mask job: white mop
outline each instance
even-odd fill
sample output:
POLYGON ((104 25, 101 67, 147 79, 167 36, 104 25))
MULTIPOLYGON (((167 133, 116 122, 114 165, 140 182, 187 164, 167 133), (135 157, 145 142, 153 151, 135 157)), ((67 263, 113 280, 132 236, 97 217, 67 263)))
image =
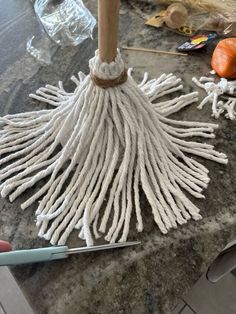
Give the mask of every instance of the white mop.
POLYGON ((79 229, 79 236, 85 239, 88 246, 93 245, 93 239, 105 234, 105 239, 110 242, 126 241, 129 231, 131 215, 135 212, 138 232, 143 231, 142 211, 140 206, 139 191, 143 190, 150 205, 154 219, 161 232, 165 234, 172 228, 185 223, 191 218, 197 220, 201 218, 198 208, 189 200, 184 191, 198 198, 204 198, 201 191, 206 188, 209 182, 208 171, 203 165, 191 158, 189 153, 221 163, 226 165, 227 161, 225 154, 216 152, 211 145, 185 140, 186 137, 198 136, 205 138, 214 138, 213 130, 218 126, 214 124, 171 120, 167 116, 197 100, 197 93, 192 93, 162 102, 155 102, 160 97, 182 89, 181 81, 174 76, 162 74, 159 78, 148 81, 146 73, 140 86, 136 84, 132 78, 130 69, 126 75, 125 66, 120 54, 116 49, 116 38, 118 23, 119 0, 99 0, 99 13, 99 50, 89 62, 90 74, 86 76, 80 72, 78 78, 72 77, 77 86, 74 93, 66 93, 60 81, 58 88, 47 84, 46 88, 40 88, 32 97, 53 105, 54 109, 9 115, 0 119, 2 129, 0 133, 0 165, 1 195, 13 200, 43 179, 44 185, 21 205, 23 209, 40 200, 36 213, 39 236, 46 238, 53 244, 64 244, 73 229, 79 229), (114 24, 108 24, 111 17, 114 24))

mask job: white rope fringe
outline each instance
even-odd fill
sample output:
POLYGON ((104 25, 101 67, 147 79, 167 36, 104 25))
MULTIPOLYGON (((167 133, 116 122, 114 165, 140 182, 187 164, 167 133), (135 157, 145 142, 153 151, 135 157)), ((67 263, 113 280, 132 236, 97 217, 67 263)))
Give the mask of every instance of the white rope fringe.
POLYGON ((226 118, 232 120, 236 120, 236 113, 235 109, 236 101, 236 97, 234 97, 234 93, 236 88, 236 83, 233 81, 229 81, 222 77, 218 83, 216 83, 214 78, 210 77, 202 77, 198 80, 193 76, 192 80, 196 85, 206 91, 207 95, 198 106, 197 109, 201 109, 208 103, 212 103, 212 117, 218 119, 224 112, 226 118), (223 97, 227 99, 224 103, 222 100, 219 100, 219 96, 223 96, 221 95, 225 94, 223 97))
MULTIPOLYGON (((148 76, 145 72, 143 81, 137 86, 132 77, 130 68, 127 82, 114 88, 103 89, 96 86, 89 76, 79 73, 78 78, 72 77, 77 86, 74 93, 67 93, 60 81, 58 87, 47 85, 29 96, 56 107, 52 109, 8 115, 0 119, 1 128, 0 135, 0 163, 2 167, 0 171, 0 189, 2 197, 8 196, 11 202, 28 189, 36 185, 42 179, 45 184, 21 205, 23 210, 35 202, 39 202, 36 214, 39 236, 48 239, 53 244, 64 244, 72 231, 78 228, 80 238, 85 239, 88 246, 93 245, 93 239, 105 234, 105 239, 110 242, 126 241, 129 231, 130 221, 132 213, 136 214, 138 232, 143 231, 143 223, 139 192, 142 188, 151 207, 154 219, 161 232, 165 234, 172 228, 185 223, 191 218, 197 220, 201 218, 198 208, 187 198, 184 191, 198 198, 204 198, 201 191, 207 187, 209 180, 207 169, 188 155, 192 154, 224 164, 228 163, 226 155, 215 151, 212 145, 185 140, 186 137, 194 137, 213 138, 216 124, 170 120, 168 116, 198 100, 198 93, 192 93, 169 100, 156 101, 161 97, 182 89, 181 81, 172 74, 162 74, 159 78, 148 81, 148 76)), ((100 62, 97 51, 95 57, 90 60, 90 71, 102 79, 113 79, 120 75, 125 68, 119 52, 115 61, 109 64, 100 62)))

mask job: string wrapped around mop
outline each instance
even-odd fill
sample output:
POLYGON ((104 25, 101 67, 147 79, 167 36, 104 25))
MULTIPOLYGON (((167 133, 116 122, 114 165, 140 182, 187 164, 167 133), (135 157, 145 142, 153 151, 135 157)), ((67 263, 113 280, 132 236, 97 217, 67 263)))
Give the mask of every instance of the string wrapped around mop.
POLYGON ((206 188, 209 182, 208 171, 203 165, 189 156, 191 154, 224 164, 228 163, 226 155, 215 151, 212 145, 184 140, 189 137, 213 138, 217 125, 207 123, 180 121, 169 119, 169 115, 198 100, 198 93, 192 93, 169 100, 160 102, 159 98, 182 89, 181 80, 172 75, 163 74, 159 78, 148 81, 147 73, 138 86, 132 78, 130 69, 125 77, 125 65, 118 50, 115 61, 110 63, 101 62, 98 53, 89 62, 90 74, 86 76, 82 73, 72 78, 77 86, 74 93, 67 93, 60 82, 58 87, 48 85, 40 89, 31 97, 53 105, 53 109, 8 115, 0 119, 2 127, 0 134, 0 163, 2 167, 0 171, 0 189, 2 197, 8 196, 12 202, 20 195, 37 184, 42 179, 45 184, 21 205, 23 210, 35 202, 39 201, 36 213, 39 236, 49 240, 53 244, 63 245, 73 230, 78 228, 80 237, 86 240, 86 245, 93 245, 93 239, 103 235, 108 242, 126 241, 129 232, 131 215, 136 215, 138 233, 143 230, 142 210, 140 204, 140 188, 144 191, 151 208, 154 220, 162 233, 166 234, 169 230, 185 223, 191 218, 195 220, 202 219, 198 209, 185 194, 185 191, 197 198, 204 198, 201 191, 206 188), (108 83, 104 88, 96 85, 99 80, 108 83), (109 81, 117 80, 117 84, 109 88, 109 81))

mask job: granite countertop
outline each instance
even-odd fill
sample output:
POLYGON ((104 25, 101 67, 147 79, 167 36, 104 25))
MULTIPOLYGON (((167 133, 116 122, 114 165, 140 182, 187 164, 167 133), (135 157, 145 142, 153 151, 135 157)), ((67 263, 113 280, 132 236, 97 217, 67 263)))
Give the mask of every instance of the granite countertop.
MULTIPOLYGON (((143 194, 141 198, 145 230, 140 234, 136 234, 133 220, 129 240, 139 240, 143 243, 139 247, 74 256, 67 260, 42 264, 15 267, 11 269, 36 313, 44 314, 68 313, 92 314, 125 313, 145 314, 158 313, 169 314, 181 296, 194 284, 217 254, 235 234, 236 220, 236 133, 234 123, 223 118, 218 121, 220 125, 216 139, 210 141, 218 150, 226 153, 229 158, 229 164, 225 166, 208 161, 203 161, 210 171, 211 182, 205 194, 206 200, 193 200, 201 209, 203 220, 196 222, 192 221, 165 236, 161 235, 154 223, 150 208, 143 194)), ((0 0, 0 115, 43 108, 45 106, 29 99, 28 94, 47 83, 56 84, 58 80, 63 80, 66 88, 73 91, 73 84, 69 77, 81 70, 88 74, 88 60, 92 57, 97 46, 97 40, 87 40, 80 46, 57 51, 50 66, 42 67, 25 53, 26 39, 37 31, 37 24, 33 16, 29 1, 0 0)), ((184 92, 192 91, 194 87, 191 81, 192 76, 199 76, 209 72, 211 47, 187 57, 181 57, 130 52, 123 53, 127 63, 135 69, 135 75, 138 80, 146 70, 152 78, 164 72, 172 72, 182 78, 185 86, 184 92)), ((121 11, 121 44, 169 50, 175 50, 176 46, 182 42, 184 38, 172 32, 146 27, 143 22, 143 16, 152 12, 156 8, 150 1, 123 1, 121 11)), ((20 208, 24 195, 12 203, 5 199, 0 199, 0 238, 7 239, 12 242, 15 248, 33 248, 50 245, 37 237, 37 231, 34 221, 35 204, 23 212, 20 208)), ((206 107, 203 111, 198 111, 195 104, 173 116, 182 119, 214 122, 210 116, 210 108, 206 107)), ((70 247, 82 245, 75 232, 67 242, 70 247)), ((85 1, 96 15, 96 1, 85 1)))

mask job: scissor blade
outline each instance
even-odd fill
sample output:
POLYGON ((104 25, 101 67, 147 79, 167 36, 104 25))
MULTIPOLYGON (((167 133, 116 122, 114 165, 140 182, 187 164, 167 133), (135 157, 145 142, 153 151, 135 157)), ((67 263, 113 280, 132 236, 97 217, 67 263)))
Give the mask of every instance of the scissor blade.
POLYGON ((125 242, 108 244, 95 246, 88 247, 72 248, 67 250, 66 253, 67 254, 72 254, 88 252, 104 250, 112 249, 117 248, 126 247, 140 244, 142 242, 136 241, 132 241, 134 242, 125 242))

